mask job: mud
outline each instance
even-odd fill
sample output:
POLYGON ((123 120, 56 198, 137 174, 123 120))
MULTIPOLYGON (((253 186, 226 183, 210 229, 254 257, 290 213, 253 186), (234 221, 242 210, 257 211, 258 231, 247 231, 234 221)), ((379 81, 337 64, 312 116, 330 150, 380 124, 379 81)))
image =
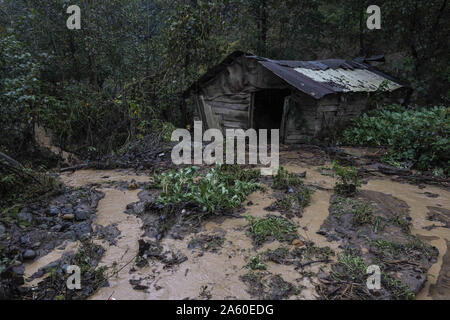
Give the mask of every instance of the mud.
MULTIPOLYGON (((51 198, 42 200, 31 204, 23 208, 12 211, 2 217, 2 224, 5 228, 5 235, 0 242, 2 261, 6 261, 6 269, 14 272, 18 278, 26 278, 18 282, 22 284, 44 275, 50 269, 40 269, 52 261, 46 261, 45 257, 56 251, 64 252, 64 248, 75 242, 88 240, 91 236, 93 222, 97 205, 100 200, 104 195, 100 192, 89 187, 83 187, 79 189, 67 188, 51 198)), ((4 298, 14 298, 6 292, 4 298)))
MULTIPOLYGON (((333 240, 339 240, 348 252, 354 252, 368 265, 376 264, 383 266, 383 271, 407 285, 410 291, 417 294, 423 286, 426 280, 426 272, 437 260, 438 250, 431 246, 412 236, 409 231, 409 207, 405 202, 390 195, 374 191, 360 191, 357 198, 345 198, 333 196, 330 202, 330 214, 322 226, 320 232, 333 240), (362 210, 366 210, 364 220, 356 219, 362 210)), ((407 298, 399 294, 395 292, 389 292, 390 288, 376 293, 384 299, 407 298)), ((378 298, 368 291, 363 294, 367 298, 378 298)), ((344 290, 345 285, 338 284, 336 290, 344 290)), ((327 290, 333 285, 329 282, 327 290)), ((350 296, 353 300, 356 296, 350 296)))
MULTIPOLYGON (((338 255, 352 249, 367 262, 377 259, 385 261, 389 274, 403 280, 416 293, 418 299, 448 299, 449 256, 447 247, 450 240, 448 225, 449 192, 442 187, 425 184, 420 186, 398 182, 394 171, 387 176, 374 164, 383 154, 379 149, 369 150, 356 149, 331 152, 312 146, 296 150, 289 149, 280 153, 281 164, 290 172, 303 176, 303 186, 313 191, 307 205, 301 206, 297 202, 289 211, 272 204, 290 193, 288 188, 281 190, 272 189, 272 179, 262 178, 265 189, 250 194, 239 209, 205 216, 192 204, 158 207, 156 201, 160 190, 147 188, 152 179, 146 171, 133 169, 111 170, 79 170, 73 173, 63 173, 60 178, 70 187, 81 187, 104 194, 104 198, 99 201, 96 213, 90 215, 90 239, 105 249, 94 270, 104 267, 105 281, 97 291, 88 293, 91 299, 321 299, 328 293, 321 284, 337 290, 330 298, 344 299, 351 296, 350 292, 361 294, 366 298, 395 298, 389 289, 376 294, 336 287, 329 275, 331 271, 339 272, 338 255), (333 209, 329 209, 333 196, 333 188, 336 180, 331 169, 331 159, 337 156, 361 167, 360 174, 364 181, 360 198, 374 205, 376 216, 380 217, 379 232, 368 227, 354 228, 349 213, 341 214, 341 221, 336 221, 333 209), (295 225, 296 236, 281 242, 273 237, 256 247, 248 231, 248 222, 245 215, 255 218, 282 217, 295 225), (414 240, 414 236, 437 249, 431 249, 427 246, 392 254, 379 249, 367 240, 387 239, 404 246, 414 240), (256 255, 266 267, 265 270, 249 270, 248 263, 256 255), (429 248, 429 254, 424 254, 423 248, 429 248)), ((74 237, 39 253, 40 258, 29 264, 24 277, 32 280, 25 285, 33 288, 43 283, 43 288, 48 287, 50 271, 46 273, 49 265, 62 269, 61 263, 72 257, 80 247, 82 238, 74 237)), ((9 268, 7 274, 9 283, 20 282, 20 270, 9 268)), ((16 291, 18 297, 37 298, 40 296, 28 296, 16 291)), ((56 298, 54 292, 40 298, 56 298)), ((145 157, 157 158, 150 152, 145 157)), ((77 223, 74 219, 61 222, 77 223)), ((9 287, 17 289, 16 284, 9 287)))

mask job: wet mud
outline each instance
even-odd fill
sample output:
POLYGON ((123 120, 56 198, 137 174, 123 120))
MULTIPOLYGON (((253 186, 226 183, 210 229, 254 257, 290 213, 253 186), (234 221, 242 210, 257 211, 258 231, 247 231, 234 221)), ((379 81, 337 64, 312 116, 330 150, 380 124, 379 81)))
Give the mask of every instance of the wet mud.
MULTIPOLYGON (((148 188, 152 179, 148 171, 131 169, 111 170, 80 170, 60 175, 63 182, 70 187, 90 190, 103 196, 93 205, 95 213, 89 213, 89 239, 94 245, 103 247, 93 259, 93 270, 104 269, 103 280, 98 288, 91 287, 77 298, 106 299, 288 299, 358 298, 389 299, 398 298, 399 290, 393 293, 387 289, 376 294, 362 290, 336 286, 329 274, 343 273, 338 257, 351 251, 367 263, 381 260, 390 276, 401 280, 420 299, 446 299, 449 293, 449 261, 448 244, 450 240, 448 225, 449 192, 444 185, 430 185, 422 181, 420 186, 398 180, 397 172, 383 173, 372 163, 382 155, 382 151, 353 149, 335 153, 313 146, 302 149, 281 151, 280 156, 281 165, 289 172, 302 177, 302 187, 312 191, 306 205, 297 199, 287 210, 278 201, 301 191, 297 187, 278 189, 273 187, 273 180, 262 177, 261 182, 265 188, 250 194, 239 209, 204 216, 195 205, 187 204, 162 207, 156 203, 160 190, 148 188), (336 197, 333 190, 336 180, 331 169, 331 161, 336 156, 362 168, 360 172, 363 184, 357 200, 369 203, 373 208, 377 224, 376 233, 372 224, 356 226, 352 223, 352 213, 344 211, 336 218, 336 197), (294 225, 295 236, 285 240, 271 237, 255 246, 249 227, 251 219, 265 219, 271 216, 285 219, 294 225), (376 240, 389 241, 398 244, 387 250, 381 250, 383 243, 376 240), (252 269, 252 262, 257 261, 256 269, 252 269), (424 243, 415 247, 411 243, 424 243)), ((46 250, 39 251, 22 273, 29 280, 24 287, 48 286, 54 265, 60 271, 76 255, 86 237, 71 234, 46 250)), ((18 297, 56 299, 53 295, 31 296, 16 291, 18 297)), ((87 221, 65 220, 61 218, 61 223, 79 224, 87 221)), ((20 282, 20 277, 15 274, 8 278, 20 282)), ((28 247, 22 247, 22 255, 28 247)))

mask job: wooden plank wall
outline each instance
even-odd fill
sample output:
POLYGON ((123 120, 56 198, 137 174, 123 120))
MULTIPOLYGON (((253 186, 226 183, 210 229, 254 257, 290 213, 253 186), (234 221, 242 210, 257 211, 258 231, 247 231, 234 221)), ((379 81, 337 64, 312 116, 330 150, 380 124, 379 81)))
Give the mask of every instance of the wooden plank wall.
POLYGON ((319 100, 315 100, 301 93, 295 95, 290 104, 289 114, 287 118, 285 144, 307 143, 320 140, 329 134, 332 129, 343 125, 349 122, 350 120, 361 116, 366 109, 367 101, 367 93, 363 93, 334 95, 327 96, 319 100))
POLYGON ((240 93, 233 95, 220 97, 213 100, 205 101, 210 106, 220 128, 224 131, 227 129, 248 129, 249 119, 250 93, 240 93))

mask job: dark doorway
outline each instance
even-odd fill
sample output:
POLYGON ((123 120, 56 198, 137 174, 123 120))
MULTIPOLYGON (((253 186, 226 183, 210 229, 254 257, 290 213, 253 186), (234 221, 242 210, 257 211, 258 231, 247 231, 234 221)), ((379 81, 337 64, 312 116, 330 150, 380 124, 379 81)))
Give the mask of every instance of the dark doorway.
POLYGON ((282 118, 284 105, 284 101, 286 96, 290 95, 290 89, 266 89, 254 93, 253 127, 258 130, 259 129, 280 129, 281 125, 282 118))

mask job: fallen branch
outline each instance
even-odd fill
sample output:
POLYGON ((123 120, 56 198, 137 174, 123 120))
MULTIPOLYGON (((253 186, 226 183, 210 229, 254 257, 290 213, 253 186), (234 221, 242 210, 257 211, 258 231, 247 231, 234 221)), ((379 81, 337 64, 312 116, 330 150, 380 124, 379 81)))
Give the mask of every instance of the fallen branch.
POLYGON ((14 167, 18 167, 23 168, 23 165, 19 162, 5 154, 1 152, 0 153, 0 158, 4 160, 14 167))
POLYGON ((38 184, 43 185, 43 183, 33 175, 25 171, 25 167, 20 163, 14 159, 1 152, 0 153, 0 159, 1 159, 0 163, 3 167, 19 176, 24 179, 27 177, 31 178, 33 180, 38 183, 38 184))

